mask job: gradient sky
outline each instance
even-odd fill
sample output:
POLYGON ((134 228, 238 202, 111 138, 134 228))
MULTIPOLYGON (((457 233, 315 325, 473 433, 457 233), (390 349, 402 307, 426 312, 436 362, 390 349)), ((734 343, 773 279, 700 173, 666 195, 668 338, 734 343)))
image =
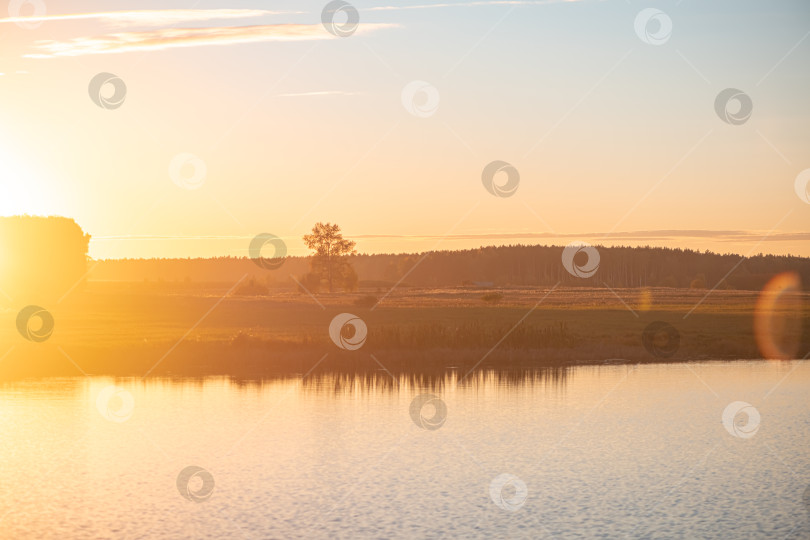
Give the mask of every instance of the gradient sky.
POLYGON ((631 0, 556 2, 354 2, 360 13, 359 31, 347 38, 332 37, 319 22, 325 2, 297 1, 189 2, 88 2, 47 0, 47 19, 34 29, 0 20, 0 214, 70 215, 92 236, 91 257, 246 255, 250 237, 267 232, 286 238, 291 255, 305 253, 300 237, 317 221, 337 222, 362 252, 403 252, 522 242, 566 244, 574 239, 609 244, 650 244, 745 254, 763 252, 810 255, 810 206, 798 197, 793 182, 810 164, 810 9, 807 0, 642 2, 631 0), (493 159, 509 162, 521 173, 515 196, 498 199, 483 188, 480 172, 493 159), (633 28, 637 13, 653 5, 672 18, 672 36, 662 46, 643 43, 633 28), (742 126, 724 123, 714 111, 715 96, 731 86, 751 96, 754 113, 742 126), (108 111, 91 101, 87 85, 100 72, 114 73, 127 84, 122 107, 108 111), (421 119, 403 107, 402 90, 414 79, 434 85, 440 98, 435 114, 421 119), (173 183, 169 170, 173 157, 190 152, 206 163, 203 186, 190 191, 173 183), (148 10, 136 15, 97 15, 114 11, 148 10))

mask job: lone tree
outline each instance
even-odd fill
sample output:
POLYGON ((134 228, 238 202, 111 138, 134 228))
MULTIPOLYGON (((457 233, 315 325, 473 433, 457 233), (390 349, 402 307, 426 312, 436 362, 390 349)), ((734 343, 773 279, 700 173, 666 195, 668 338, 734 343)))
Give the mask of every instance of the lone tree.
POLYGON ((357 276, 349 261, 348 256, 356 253, 354 241, 344 239, 337 224, 317 222, 313 228, 311 234, 305 235, 303 239, 308 248, 314 251, 311 261, 311 272, 308 281, 317 288, 321 281, 327 281, 329 292, 333 292, 334 284, 339 284, 350 290, 355 288, 357 283, 357 276))

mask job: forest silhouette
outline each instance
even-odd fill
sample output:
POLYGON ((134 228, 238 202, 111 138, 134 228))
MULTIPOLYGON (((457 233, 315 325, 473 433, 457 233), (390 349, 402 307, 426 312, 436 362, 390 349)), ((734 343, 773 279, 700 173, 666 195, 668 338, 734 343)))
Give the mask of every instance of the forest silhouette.
MULTIPOLYGON (((406 254, 359 254, 347 256, 359 279, 358 288, 388 288, 399 282, 400 287, 513 286, 571 286, 625 288, 648 287, 711 288, 720 282, 720 289, 760 290, 775 274, 791 271, 799 275, 805 288, 810 281, 810 258, 761 254, 744 258, 739 255, 654 247, 611 247, 597 246, 600 256, 599 271, 590 279, 579 278, 568 273, 561 263, 563 246, 527 245, 486 246, 476 249, 406 254)), ((217 283, 234 282, 246 274, 269 287, 294 287, 295 283, 290 276, 303 281, 310 267, 309 257, 287 257, 283 265, 273 270, 261 271, 248 258, 218 257, 212 258, 162 259, 124 259, 99 261, 91 274, 92 279, 110 281, 145 281, 217 283)))

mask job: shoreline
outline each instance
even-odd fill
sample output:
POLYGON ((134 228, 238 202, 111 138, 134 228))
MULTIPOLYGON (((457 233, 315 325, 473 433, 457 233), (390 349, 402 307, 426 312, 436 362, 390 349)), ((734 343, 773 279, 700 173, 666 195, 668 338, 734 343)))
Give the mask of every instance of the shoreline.
POLYGON ((167 348, 154 346, 121 350, 82 347, 70 350, 54 348, 33 355, 22 347, 11 351, 0 364, 0 383, 29 379, 64 377, 97 377, 132 378, 145 380, 226 377, 242 380, 257 380, 335 375, 363 376, 378 375, 382 378, 403 377, 422 377, 435 380, 454 374, 468 376, 480 373, 527 373, 590 367, 753 362, 775 362, 787 364, 809 360, 802 358, 771 360, 760 357, 729 357, 707 356, 655 358, 640 347, 634 355, 586 358, 581 347, 560 351, 545 349, 513 351, 505 350, 492 352, 483 362, 478 362, 488 351, 476 349, 458 350, 434 349, 415 352, 401 349, 361 350, 348 353, 337 349, 311 348, 285 353, 272 353, 264 349, 194 343, 178 346, 170 355, 161 360, 167 348))
MULTIPOLYGON (((132 376, 175 374, 182 376, 231 375, 249 377, 307 372, 325 354, 322 367, 341 372, 387 370, 391 372, 433 374, 446 372, 447 368, 531 369, 620 364, 750 360, 763 359, 755 334, 756 292, 682 289, 626 289, 618 290, 567 288, 533 288, 501 289, 495 303, 480 291, 461 288, 396 290, 378 304, 380 298, 369 291, 312 296, 287 292, 263 297, 225 296, 219 290, 189 292, 168 290, 157 294, 133 294, 132 283, 114 287, 106 283, 51 309, 55 324, 53 334, 41 343, 29 342, 16 330, 16 309, 0 310, 0 364, 0 380, 24 377, 91 375, 132 376), (342 351, 330 338, 330 324, 339 315, 348 313, 363 321, 368 334, 360 350, 342 351)), ((778 313, 788 356, 802 358, 810 349, 810 293, 802 293, 797 301, 778 313)))

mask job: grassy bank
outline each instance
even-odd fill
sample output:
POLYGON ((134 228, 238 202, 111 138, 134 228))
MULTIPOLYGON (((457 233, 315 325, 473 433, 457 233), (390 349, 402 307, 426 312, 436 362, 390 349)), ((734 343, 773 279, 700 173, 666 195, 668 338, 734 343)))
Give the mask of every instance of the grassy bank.
MULTIPOLYGON (((43 343, 28 342, 16 331, 15 319, 19 306, 8 306, 0 316, 0 377, 97 374, 137 376, 177 376, 294 374, 322 370, 388 371, 400 373, 442 373, 454 368, 462 372, 474 368, 527 368, 588 364, 761 358, 754 336, 753 317, 757 294, 752 292, 695 290, 663 289, 506 289, 493 292, 462 288, 398 291, 388 296, 378 291, 310 297, 306 294, 282 293, 267 297, 223 296, 230 286, 213 286, 193 290, 150 290, 135 284, 98 284, 92 284, 83 295, 46 307, 56 321, 53 335, 43 343), (333 317, 347 311, 365 321, 369 332, 363 347, 355 351, 342 351, 330 339, 328 329, 333 317), (678 343, 664 354, 643 344, 644 331, 653 321, 666 321, 677 334, 678 343)), ((810 303, 805 297, 782 315, 789 323, 785 334, 801 358, 810 348, 810 303)))

